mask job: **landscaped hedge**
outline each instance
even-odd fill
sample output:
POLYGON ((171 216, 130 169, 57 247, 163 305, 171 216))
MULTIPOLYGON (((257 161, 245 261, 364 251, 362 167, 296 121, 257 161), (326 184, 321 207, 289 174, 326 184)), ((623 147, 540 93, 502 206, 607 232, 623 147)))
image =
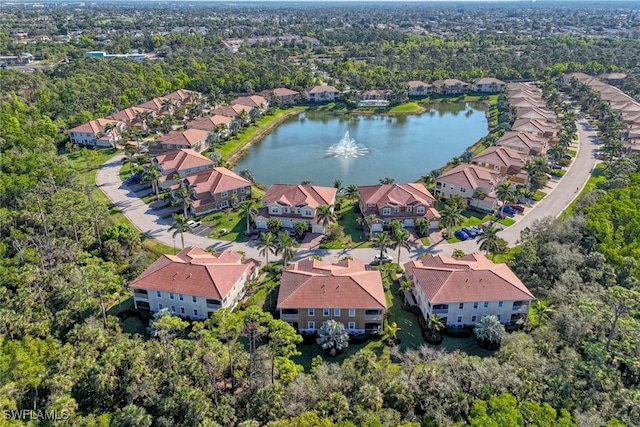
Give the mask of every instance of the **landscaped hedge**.
POLYGON ((448 327, 444 329, 442 333, 447 336, 454 338, 467 338, 473 335, 473 326, 466 326, 462 328, 456 328, 448 327))

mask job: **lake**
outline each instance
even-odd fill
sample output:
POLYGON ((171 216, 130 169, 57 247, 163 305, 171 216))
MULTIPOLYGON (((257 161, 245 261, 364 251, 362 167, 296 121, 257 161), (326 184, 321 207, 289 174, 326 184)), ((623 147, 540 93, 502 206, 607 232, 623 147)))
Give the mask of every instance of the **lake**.
POLYGON ((310 111, 288 118, 261 141, 248 149, 246 154, 238 161, 235 172, 249 168, 254 174, 257 181, 268 186, 277 183, 297 184, 307 179, 318 185, 332 186, 334 180, 339 179, 345 186, 349 184, 377 184, 382 177, 394 178, 396 183, 414 182, 421 176, 444 165, 454 157, 462 154, 466 149, 488 133, 488 124, 482 103, 440 104, 430 111, 417 115, 357 115, 310 111), (343 158, 327 153, 328 148, 340 141, 347 131, 359 147, 364 147, 369 151, 357 157, 343 158))

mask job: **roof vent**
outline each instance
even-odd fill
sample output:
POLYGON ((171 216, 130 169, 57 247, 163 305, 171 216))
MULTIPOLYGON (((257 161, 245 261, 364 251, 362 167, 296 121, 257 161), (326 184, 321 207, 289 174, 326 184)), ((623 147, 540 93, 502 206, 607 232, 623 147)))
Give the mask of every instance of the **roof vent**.
POLYGON ((192 277, 192 273, 188 273, 190 274, 187 276, 187 279, 192 277))

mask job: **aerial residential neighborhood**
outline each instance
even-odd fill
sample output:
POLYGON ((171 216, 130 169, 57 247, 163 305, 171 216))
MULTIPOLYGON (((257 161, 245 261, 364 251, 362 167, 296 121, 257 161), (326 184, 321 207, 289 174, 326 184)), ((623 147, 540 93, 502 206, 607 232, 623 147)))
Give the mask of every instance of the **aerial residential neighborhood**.
POLYGON ((488 1, 334 2, 282 1, 240 2, 122 2, 4 2, 0 8, 0 408, 7 426, 444 427, 448 426, 637 427, 640 375, 640 7, 633 1, 492 2, 488 1))

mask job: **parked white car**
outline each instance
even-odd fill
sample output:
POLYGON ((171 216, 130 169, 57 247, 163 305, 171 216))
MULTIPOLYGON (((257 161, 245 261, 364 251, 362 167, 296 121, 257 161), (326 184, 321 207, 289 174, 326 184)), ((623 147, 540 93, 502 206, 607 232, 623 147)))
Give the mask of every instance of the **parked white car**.
POLYGON ((187 226, 188 224, 191 228, 195 228, 201 225, 201 221, 197 220, 189 220, 188 222, 187 220, 187 226))

